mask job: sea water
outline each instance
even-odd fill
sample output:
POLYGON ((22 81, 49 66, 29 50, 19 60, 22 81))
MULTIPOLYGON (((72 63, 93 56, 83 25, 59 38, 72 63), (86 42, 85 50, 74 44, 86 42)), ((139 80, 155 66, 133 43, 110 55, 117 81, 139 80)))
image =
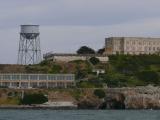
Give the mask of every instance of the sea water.
POLYGON ((158 110, 5 110, 7 109, 3 110, 1 108, 0 113, 0 120, 160 120, 160 111, 158 110))

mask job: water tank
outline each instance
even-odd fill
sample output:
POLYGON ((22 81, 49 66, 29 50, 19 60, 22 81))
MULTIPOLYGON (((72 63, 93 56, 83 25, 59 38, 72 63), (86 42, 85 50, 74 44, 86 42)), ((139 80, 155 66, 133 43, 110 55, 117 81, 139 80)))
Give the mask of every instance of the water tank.
POLYGON ((39 25, 21 25, 21 33, 39 33, 39 25))
POLYGON ((21 25, 21 32, 20 32, 23 37, 27 39, 35 39, 39 34, 39 25, 21 25))

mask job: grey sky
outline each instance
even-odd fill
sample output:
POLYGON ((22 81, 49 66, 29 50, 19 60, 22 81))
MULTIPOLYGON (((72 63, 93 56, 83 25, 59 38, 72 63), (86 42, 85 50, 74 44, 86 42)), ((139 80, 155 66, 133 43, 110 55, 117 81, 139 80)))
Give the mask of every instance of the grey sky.
POLYGON ((1 40, 0 49, 0 63, 16 63, 17 59, 17 55, 19 38, 19 25, 24 24, 40 24, 40 32, 42 53, 51 51, 56 52, 75 52, 79 47, 83 45, 87 45, 96 49, 100 48, 104 46, 104 38, 112 36, 129 36, 160 37, 160 7, 159 9, 160 1, 158 0, 0 0, 0 42, 1 40))

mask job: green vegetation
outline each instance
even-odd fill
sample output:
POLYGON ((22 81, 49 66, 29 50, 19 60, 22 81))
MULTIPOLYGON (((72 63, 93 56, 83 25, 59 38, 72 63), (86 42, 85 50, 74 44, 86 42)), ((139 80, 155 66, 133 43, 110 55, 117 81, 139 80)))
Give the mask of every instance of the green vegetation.
POLYGON ((71 65, 73 69, 72 70, 71 72, 75 74, 76 80, 82 80, 83 78, 83 80, 88 78, 88 73, 89 75, 92 71, 92 68, 89 62, 87 61, 83 61, 79 60, 77 61, 78 60, 70 62, 70 64, 73 64, 71 65))
POLYGON ((50 69, 49 73, 56 74, 61 73, 59 72, 63 69, 62 68, 60 65, 56 64, 54 64, 53 66, 52 64, 51 71, 50 69))
MULTIPOLYGON (((84 96, 83 95, 82 91, 78 89, 75 89, 70 92, 73 97, 77 100, 78 100, 82 97, 80 96, 84 96)), ((65 91, 66 91, 66 90, 65 89, 65 91)))
POLYGON ((5 98, 1 97, 0 101, 0 105, 19 105, 20 103, 20 98, 18 97, 11 97, 5 98))
POLYGON ((71 73, 75 74, 77 82, 77 87, 80 88, 100 88, 107 84, 108 87, 126 87, 145 86, 151 84, 151 85, 158 86, 160 85, 160 56, 158 55, 122 55, 118 54, 120 55, 113 55, 109 56, 109 62, 107 63, 101 63, 97 58, 93 57, 88 60, 90 61, 84 61, 80 60, 72 61, 68 63, 61 63, 50 61, 44 61, 37 65, 32 65, 26 66, 26 71, 29 73, 40 73, 71 73), (99 74, 99 76, 92 72, 93 69, 103 69, 107 72, 104 74, 99 74))
POLYGON ((32 94, 25 94, 23 99, 21 100, 21 104, 29 105, 34 104, 40 104, 44 103, 48 101, 48 98, 42 94, 40 93, 34 93, 32 94))
POLYGON ((44 61, 39 65, 35 68, 35 66, 30 66, 30 68, 39 71, 46 70, 43 72, 54 73, 74 73, 76 76, 76 80, 81 80, 77 82, 77 87, 80 88, 99 88, 103 87, 104 82, 109 87, 125 87, 129 86, 130 87, 141 86, 145 86, 149 84, 156 85, 154 86, 159 86, 160 84, 160 56, 156 55, 139 55, 135 56, 129 55, 113 55, 109 56, 109 63, 105 64, 100 63, 95 57, 90 58, 90 61, 94 66, 96 68, 104 69, 107 73, 97 76, 93 73, 92 72, 93 66, 90 65, 89 62, 85 61, 74 61, 67 63, 65 64, 67 65, 44 61))
POLYGON ((153 71, 144 71, 137 73, 137 75, 138 79, 142 80, 144 83, 144 84, 148 85, 146 84, 152 84, 153 83, 158 85, 160 81, 159 76, 159 74, 157 72, 153 71))
POLYGON ((101 62, 100 61, 99 59, 95 57, 92 57, 88 60, 94 65, 96 65, 101 62))
POLYGON ((103 49, 100 49, 96 52, 99 54, 103 54, 105 52, 105 48, 101 48, 103 49))
POLYGON ((103 86, 103 84, 100 80, 96 79, 98 80, 94 80, 82 81, 78 82, 77 85, 78 88, 102 88, 103 86))
POLYGON ((94 95, 95 95, 100 98, 100 99, 105 97, 105 92, 101 89, 97 89, 95 90, 94 91, 94 95))
POLYGON ((77 54, 95 54, 95 52, 92 48, 85 46, 80 47, 77 51, 77 54))
POLYGON ((159 86, 160 84, 160 56, 156 55, 140 55, 136 56, 128 55, 111 55, 113 56, 109 56, 109 63, 108 67, 107 72, 103 77, 104 82, 110 87, 114 87, 135 86, 144 86, 150 84, 157 86, 159 86))
POLYGON ((38 64, 42 65, 40 66, 45 66, 51 63, 49 62, 51 61, 45 60, 44 60, 38 64))

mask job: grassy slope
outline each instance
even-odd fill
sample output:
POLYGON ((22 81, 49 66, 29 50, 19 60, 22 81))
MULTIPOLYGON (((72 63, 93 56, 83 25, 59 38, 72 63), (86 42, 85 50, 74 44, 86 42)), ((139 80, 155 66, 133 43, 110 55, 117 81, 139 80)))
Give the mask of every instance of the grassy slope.
POLYGON ((86 61, 73 61, 68 63, 58 62, 44 61, 37 65, 20 66, 18 65, 0 65, 0 72, 7 73, 21 73, 19 72, 26 73, 50 73, 54 74, 59 73, 72 73, 76 75, 76 80, 81 82, 77 82, 77 87, 88 88, 98 87, 102 87, 105 82, 110 87, 136 86, 152 84, 155 85, 160 85, 160 56, 156 55, 141 55, 137 56, 125 55, 115 55, 113 56, 109 56, 109 63, 105 64, 100 63, 94 66, 90 65, 90 63, 86 61), (92 72, 93 66, 95 68, 99 68, 104 69, 106 70, 106 74, 97 76, 92 72), (83 81, 81 80, 85 80, 85 82, 83 81))
POLYGON ((151 84, 156 85, 160 85, 160 56, 156 55, 141 55, 137 56, 125 55, 119 55, 115 56, 110 56, 110 61, 108 71, 105 77, 106 78, 105 81, 106 82, 111 86, 116 86, 114 87, 121 86, 129 86, 146 85, 151 84))

